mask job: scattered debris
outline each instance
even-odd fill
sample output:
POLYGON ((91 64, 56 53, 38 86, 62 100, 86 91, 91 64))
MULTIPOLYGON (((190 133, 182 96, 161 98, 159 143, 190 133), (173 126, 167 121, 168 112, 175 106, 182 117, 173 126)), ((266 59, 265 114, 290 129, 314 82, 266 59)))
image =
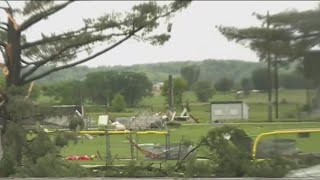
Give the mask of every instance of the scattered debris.
POLYGON ((195 156, 196 155, 196 151, 191 151, 195 148, 191 145, 181 144, 169 144, 167 148, 165 145, 163 145, 150 143, 146 144, 136 144, 132 139, 128 138, 129 142, 134 146, 148 158, 155 160, 160 160, 164 159, 169 160, 175 160, 188 159, 195 156))
POLYGON ((92 159, 97 156, 94 155, 91 155, 90 157, 87 155, 80 156, 74 155, 72 155, 67 157, 64 159, 69 160, 94 160, 92 159))

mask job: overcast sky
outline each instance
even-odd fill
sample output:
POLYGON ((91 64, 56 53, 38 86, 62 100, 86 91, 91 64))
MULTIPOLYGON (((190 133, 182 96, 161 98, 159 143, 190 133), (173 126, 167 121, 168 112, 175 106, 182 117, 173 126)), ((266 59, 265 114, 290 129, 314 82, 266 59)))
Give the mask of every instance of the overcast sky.
MULTIPOLYGON (((92 67, 97 66, 126 65, 173 61, 198 60, 211 59, 233 59, 251 61, 259 61, 254 52, 244 47, 233 42, 228 42, 218 31, 214 26, 218 25, 242 27, 260 26, 260 22, 251 14, 254 12, 261 13, 265 13, 269 10, 271 14, 290 9, 304 10, 313 9, 318 6, 319 1, 193 1, 189 7, 176 15, 172 20, 173 24, 171 34, 171 39, 162 46, 154 46, 132 40, 127 41, 111 51, 85 64, 92 67)), ((80 1, 74 3, 58 13, 50 17, 50 18, 29 30, 33 37, 39 37, 40 33, 43 32, 66 30, 66 27, 80 27, 82 24, 82 17, 96 17, 108 12, 129 10, 132 5, 140 2, 124 1, 80 1)))

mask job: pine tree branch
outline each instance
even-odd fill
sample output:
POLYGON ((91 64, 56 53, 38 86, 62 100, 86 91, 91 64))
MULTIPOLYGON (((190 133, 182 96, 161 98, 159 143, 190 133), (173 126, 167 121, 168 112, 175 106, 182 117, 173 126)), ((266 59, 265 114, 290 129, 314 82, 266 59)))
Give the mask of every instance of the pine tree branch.
POLYGON ((124 42, 129 39, 136 33, 143 29, 145 27, 141 27, 132 32, 128 35, 112 45, 96 53, 95 54, 81 60, 79 60, 75 62, 61 66, 53 68, 45 72, 28 79, 22 80, 22 84, 26 84, 35 80, 39 79, 52 73, 60 70, 65 69, 81 64, 97 57, 111 50, 124 42))
POLYGON ((126 34, 121 33, 123 34, 112 34, 105 36, 99 36, 95 38, 87 40, 88 41, 81 42, 77 42, 66 46, 62 48, 57 52, 53 54, 47 58, 40 61, 36 62, 34 67, 29 70, 22 75, 21 78, 23 80, 29 76, 42 66, 51 61, 52 61, 57 58, 61 55, 68 50, 72 48, 78 48, 85 45, 98 41, 101 41, 107 38, 111 38, 113 36, 122 36, 126 34))
POLYGON ((21 62, 27 65, 32 65, 37 63, 35 62, 29 62, 23 59, 21 59, 21 62))
POLYGON ((88 28, 86 27, 78 30, 64 33, 57 35, 52 36, 47 38, 45 38, 31 42, 28 42, 22 45, 21 47, 22 49, 26 49, 32 47, 49 43, 52 43, 56 41, 60 40, 64 38, 69 38, 75 36, 75 34, 83 32, 88 28))
POLYGON ((43 12, 38 13, 32 16, 21 24, 20 29, 20 31, 22 31, 28 28, 34 24, 51 15, 55 13, 64 8, 74 1, 75 0, 70 0, 66 2, 55 6, 43 12))
MULTIPOLYGON (((32 77, 28 79, 24 78, 26 79, 21 80, 22 84, 26 84, 31 82, 35 80, 41 79, 41 78, 50 74, 54 72, 69 68, 86 62, 95 58, 111 50, 124 42, 129 39, 137 33, 149 25, 149 24, 154 22, 163 17, 165 17, 177 11, 181 8, 183 7, 183 5, 180 7, 175 8, 177 9, 173 9, 165 13, 155 17, 151 20, 143 25, 135 29, 135 27, 133 24, 133 28, 128 34, 127 32, 128 35, 107 48, 100 51, 90 56, 72 63, 56 67, 53 68, 47 71, 32 77)), ((30 75, 33 74, 32 72, 30 75)))

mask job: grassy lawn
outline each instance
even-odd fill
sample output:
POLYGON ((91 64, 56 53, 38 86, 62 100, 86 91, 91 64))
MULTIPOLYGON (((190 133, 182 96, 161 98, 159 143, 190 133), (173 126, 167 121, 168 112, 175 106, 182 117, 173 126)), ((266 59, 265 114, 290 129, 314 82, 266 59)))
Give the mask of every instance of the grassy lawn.
MULTIPOLYGON (((104 136, 98 136, 91 140, 85 138, 79 139, 78 143, 76 144, 71 143, 66 147, 62 150, 62 155, 64 156, 73 155, 71 154, 82 155, 86 154, 88 155, 95 154, 99 151, 103 159, 106 157, 106 140, 104 136)), ((182 138, 189 140, 195 144, 199 142, 202 137, 206 135, 208 131, 217 126, 213 125, 183 125, 177 129, 170 129, 170 143, 179 143, 182 138)), ((269 132, 275 130, 291 129, 304 128, 315 128, 320 127, 320 123, 308 123, 304 124, 265 124, 257 125, 241 124, 233 125, 245 130, 250 137, 254 140, 258 134, 265 132, 269 132)), ((317 144, 320 138, 320 134, 316 133, 312 133, 309 138, 299 138, 295 135, 279 135, 268 137, 271 138, 286 138, 295 139, 297 142, 297 147, 301 150, 305 152, 320 152, 320 148, 317 144)), ((119 158, 131 158, 131 152, 130 145, 126 139, 127 135, 114 135, 110 136, 112 157, 119 158)), ((165 136, 153 135, 137 136, 133 135, 133 139, 137 140, 138 143, 154 143, 165 144, 165 136)), ((139 152, 138 153, 138 158, 144 160, 144 156, 139 152)), ((204 151, 200 149, 198 153, 198 156, 204 155, 204 151)), ((101 160, 99 161, 94 161, 89 163, 97 162, 102 163, 106 161, 101 160)), ((88 162, 80 162, 86 164, 88 162)), ((134 152, 136 157, 137 152, 134 152)))
MULTIPOLYGON (((210 102, 215 101, 238 101, 240 100, 246 102, 249 106, 249 122, 260 122, 267 121, 267 93, 252 93, 247 97, 237 99, 234 93, 229 92, 227 93, 218 92, 207 102, 198 102, 196 97, 193 92, 185 92, 183 96, 184 101, 188 100, 190 104, 191 111, 190 112, 194 117, 198 118, 200 122, 205 123, 209 122, 210 116, 210 102)), ((311 119, 299 115, 299 111, 306 101, 306 94, 305 90, 279 90, 279 119, 275 119, 275 121, 302 121, 309 120, 311 119)), ((89 108, 86 110, 87 114, 91 116, 96 122, 99 115, 108 113, 111 119, 122 116, 130 117, 133 116, 139 112, 146 111, 159 112, 166 113, 166 98, 158 94, 151 97, 147 97, 142 100, 140 104, 143 108, 127 108, 125 112, 120 113, 108 112, 104 109, 95 109, 89 108)), ((178 115, 182 112, 182 107, 176 107, 176 111, 178 115)))
MULTIPOLYGON (((285 129, 314 128, 320 127, 320 121, 316 122, 301 124, 296 124, 280 123, 267 125, 262 123, 267 121, 267 107, 266 103, 267 97, 267 93, 252 93, 247 97, 237 99, 233 93, 225 93, 217 92, 207 103, 198 102, 194 92, 185 92, 182 99, 190 101, 191 113, 194 117, 198 118, 201 123, 205 123, 209 122, 210 116, 210 102, 215 101, 229 101, 240 100, 246 102, 249 106, 249 120, 244 122, 261 122, 261 124, 250 125, 246 124, 236 124, 235 126, 245 130, 250 137, 254 140, 257 135, 263 132, 267 132, 275 130, 285 129)), ((118 113, 106 111, 106 108, 102 107, 97 108, 89 107, 85 109, 86 115, 89 115, 96 123, 99 115, 108 114, 112 120, 118 117, 131 117, 140 112, 147 111, 166 113, 166 98, 158 94, 151 97, 146 97, 140 102, 141 108, 127 108, 125 112, 118 113)), ((281 122, 304 121, 311 120, 308 118, 299 116, 299 109, 306 103, 304 90, 281 90, 279 93, 280 104, 279 105, 279 119, 274 119, 274 121, 281 122)), ((82 155, 86 154, 89 155, 95 154, 99 151, 103 160, 80 162, 87 164, 104 164, 106 155, 106 138, 102 136, 89 140, 85 138, 80 138, 77 144, 71 143, 61 151, 63 156, 73 155, 71 154, 82 155)), ((189 140, 195 144, 197 144, 201 138, 206 135, 208 131, 218 125, 183 125, 177 129, 170 129, 170 143, 179 143, 182 138, 189 140)), ((128 135, 110 135, 112 157, 117 158, 131 158, 131 147, 126 138, 128 135)), ((313 133, 309 138, 299 138, 295 135, 279 135, 271 138, 288 138, 295 139, 297 143, 297 147, 304 152, 320 152, 320 148, 317 144, 320 138, 320 134, 313 133)), ((154 143, 165 144, 165 137, 157 135, 136 136, 134 134, 133 137, 138 143, 154 143)), ((145 159, 144 156, 135 150, 134 154, 141 159, 145 159)), ((178 115, 182 112, 182 107, 177 107, 176 110, 178 115)), ((200 148, 198 155, 202 156, 203 152, 200 148)), ((242 122, 236 120, 233 122, 242 122)))

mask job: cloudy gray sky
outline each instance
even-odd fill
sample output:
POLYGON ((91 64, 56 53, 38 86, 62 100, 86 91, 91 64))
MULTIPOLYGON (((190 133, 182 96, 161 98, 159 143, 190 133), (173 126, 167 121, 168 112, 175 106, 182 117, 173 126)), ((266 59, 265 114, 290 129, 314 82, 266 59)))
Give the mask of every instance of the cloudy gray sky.
MULTIPOLYGON (((130 40, 105 54, 85 64, 92 67, 96 66, 123 65, 173 61, 195 60, 214 59, 234 59, 252 61, 258 61, 257 56, 251 50, 232 42, 228 42, 217 30, 214 26, 218 25, 242 27, 256 26, 260 26, 260 22, 251 14, 254 12, 265 13, 269 10, 271 14, 291 9, 304 10, 313 9, 318 6, 319 1, 194 1, 189 7, 176 15, 172 20, 173 24, 171 33, 172 37, 166 44, 160 47, 130 40)), ((41 32, 48 32, 66 30, 66 27, 76 27, 82 26, 82 17, 96 17, 108 12, 129 10, 132 5, 140 2, 134 1, 78 1, 56 14, 52 16, 47 20, 32 28, 29 33, 34 37, 39 37, 41 32)))

